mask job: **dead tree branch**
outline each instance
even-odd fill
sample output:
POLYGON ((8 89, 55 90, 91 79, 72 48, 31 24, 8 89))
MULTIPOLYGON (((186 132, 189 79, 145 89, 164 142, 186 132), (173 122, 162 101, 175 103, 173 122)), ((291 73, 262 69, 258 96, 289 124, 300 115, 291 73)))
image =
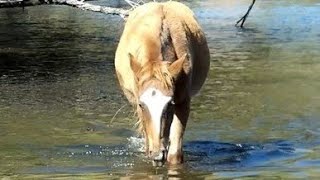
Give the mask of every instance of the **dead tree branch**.
POLYGON ((130 0, 124 0, 133 8, 137 8, 135 7, 139 6, 139 2, 135 2, 130 0))
POLYGON ((239 26, 238 25, 241 21, 240 27, 243 28, 244 23, 246 20, 250 12, 253 7, 253 5, 254 5, 256 0, 253 0, 246 13, 241 19, 236 22, 235 26, 239 26))
POLYGON ((46 4, 65 5, 66 5, 82 9, 83 10, 98 12, 106 14, 118 15, 124 18, 128 15, 129 12, 130 11, 122 8, 116 8, 104 6, 95 5, 79 0, 81 1, 75 0, 0 0, 0 8, 9 7, 19 7, 32 6, 46 4))

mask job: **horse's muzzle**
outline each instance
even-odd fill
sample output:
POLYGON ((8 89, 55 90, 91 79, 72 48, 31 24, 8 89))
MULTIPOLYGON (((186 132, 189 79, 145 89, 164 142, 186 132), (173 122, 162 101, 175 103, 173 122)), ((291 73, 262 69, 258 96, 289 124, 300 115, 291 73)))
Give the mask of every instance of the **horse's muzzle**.
POLYGON ((158 166, 163 166, 166 160, 167 152, 166 150, 163 150, 156 153, 153 153, 152 155, 153 163, 152 161, 153 165, 153 166, 160 167, 158 166))

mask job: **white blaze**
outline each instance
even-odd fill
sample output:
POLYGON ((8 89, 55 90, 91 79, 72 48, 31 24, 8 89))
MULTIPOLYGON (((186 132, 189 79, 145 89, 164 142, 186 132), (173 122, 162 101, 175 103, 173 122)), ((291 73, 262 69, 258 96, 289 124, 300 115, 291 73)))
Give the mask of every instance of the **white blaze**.
POLYGON ((163 111, 164 108, 167 104, 172 98, 169 96, 165 96, 162 92, 157 89, 152 87, 153 88, 148 88, 140 97, 140 101, 144 103, 147 107, 151 116, 151 120, 153 121, 154 127, 159 134, 160 134, 161 120, 161 118, 163 111))

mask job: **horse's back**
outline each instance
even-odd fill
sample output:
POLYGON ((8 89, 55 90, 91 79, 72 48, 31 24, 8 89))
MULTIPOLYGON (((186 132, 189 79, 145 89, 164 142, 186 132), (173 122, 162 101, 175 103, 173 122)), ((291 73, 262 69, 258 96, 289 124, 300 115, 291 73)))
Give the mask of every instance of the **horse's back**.
POLYGON ((186 42, 180 37, 184 35, 183 34, 182 30, 186 32, 186 38, 188 42, 189 46, 190 56, 191 54, 192 67, 191 94, 192 96, 198 93, 204 83, 207 76, 210 64, 210 55, 205 36, 200 26, 196 20, 192 11, 185 5, 181 3, 173 1, 170 1, 165 3, 164 2, 168 21, 171 27, 172 35, 175 36, 176 41, 172 41, 175 43, 175 49, 177 54, 183 55, 186 50, 186 42), (178 20, 183 23, 180 25, 176 23, 178 20))
MULTIPOLYGON (((190 91, 190 95, 195 95, 200 89, 206 78, 209 67, 209 52, 204 34, 194 17, 193 12, 186 6, 177 2, 172 1, 168 2, 162 3, 151 2, 138 7, 130 13, 116 52, 115 63, 117 73, 120 84, 130 102, 133 102, 135 89, 134 74, 130 67, 130 61, 128 55, 130 52, 142 66, 146 60, 164 60, 164 54, 169 54, 170 48, 164 48, 164 46, 172 46, 174 57, 177 59, 186 54, 190 55, 189 56, 191 68, 189 69, 193 72, 188 72, 190 75, 190 80, 191 86, 190 91), (167 34, 170 38, 171 44, 166 44, 162 42, 163 36, 166 36, 165 29, 166 27, 169 33, 167 34)), ((172 54, 168 59, 173 58, 172 54)))
MULTIPOLYGON (((128 54, 132 54, 136 59, 141 61, 154 58, 160 51, 156 48, 152 48, 155 46, 159 46, 157 39, 154 35, 159 33, 161 28, 161 8, 154 3, 147 3, 143 5, 138 7, 130 13, 118 45, 115 57, 115 63, 116 73, 121 87, 129 101, 134 104, 136 99, 135 95, 136 86, 134 77, 135 75, 131 68, 130 64, 130 60, 128 54)), ((143 64, 143 62, 139 62, 139 64, 143 64)))

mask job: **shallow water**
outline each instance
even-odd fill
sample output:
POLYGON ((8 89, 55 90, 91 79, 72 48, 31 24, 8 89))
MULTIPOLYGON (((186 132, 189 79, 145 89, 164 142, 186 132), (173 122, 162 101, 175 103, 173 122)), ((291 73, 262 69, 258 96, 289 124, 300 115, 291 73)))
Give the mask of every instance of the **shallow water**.
POLYGON ((99 14, 61 6, 47 6, 29 7, 25 9, 0 9, 0 177, 25 178, 50 178, 65 179, 81 177, 86 178, 153 178, 157 179, 170 178, 195 179, 234 178, 255 179, 260 177, 271 178, 315 178, 320 176, 320 103, 319 98, 320 80, 320 18, 319 14, 320 4, 315 1, 285 1, 277 2, 269 1, 257 2, 243 29, 234 27, 234 23, 246 10, 250 1, 201 1, 191 5, 206 33, 211 53, 211 65, 208 79, 200 95, 193 99, 192 111, 185 137, 184 149, 187 161, 183 166, 175 168, 153 168, 142 152, 142 140, 135 135, 133 113, 119 90, 114 74, 113 61, 116 45, 123 27, 123 21, 118 17, 99 14))

